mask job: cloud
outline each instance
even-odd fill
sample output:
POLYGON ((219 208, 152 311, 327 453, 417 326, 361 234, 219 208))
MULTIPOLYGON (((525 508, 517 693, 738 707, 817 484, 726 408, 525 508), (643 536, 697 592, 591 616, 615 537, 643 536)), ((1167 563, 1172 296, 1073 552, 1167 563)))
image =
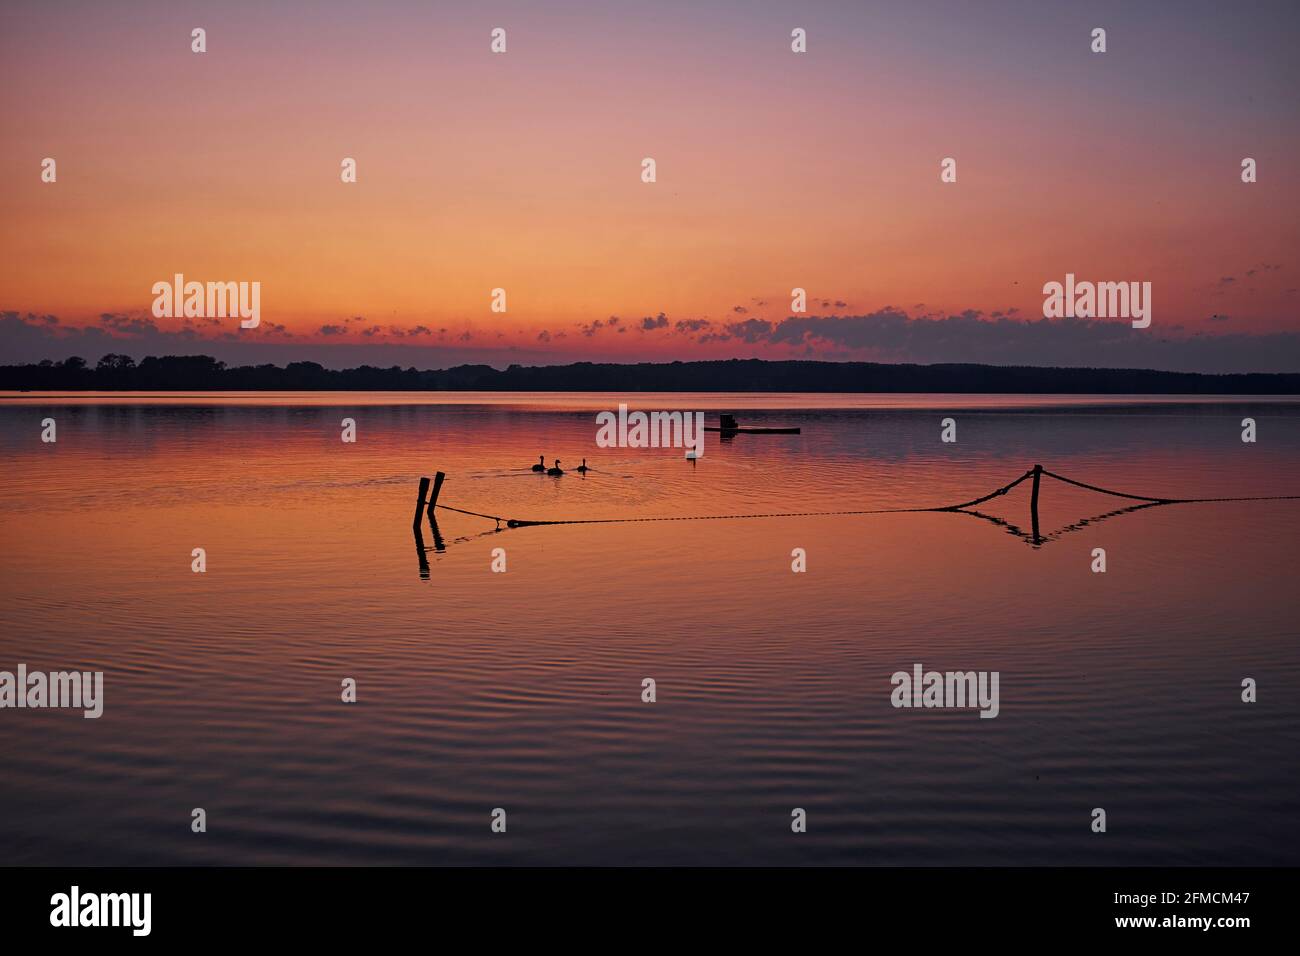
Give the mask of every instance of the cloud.
POLYGON ((770 321, 752 318, 738 322, 726 323, 725 331, 719 338, 723 340, 728 339, 738 339, 749 344, 753 344, 771 338, 774 327, 770 321))
MULTIPOLYGON (((809 358, 895 362, 1133 368, 1215 372, 1300 371, 1300 331, 1269 333, 1238 332, 1230 313, 1213 313, 1200 331, 1189 333, 1156 317, 1152 328, 1135 331, 1128 322, 1091 319, 1020 320, 1011 309, 988 313, 972 309, 953 314, 912 315, 892 306, 861 315, 794 315, 774 322, 753 317, 722 323, 704 318, 669 319, 663 312, 634 322, 620 320, 616 329, 672 329, 675 336, 658 340, 684 343, 673 355, 646 355, 658 359, 720 357, 718 353, 771 358, 809 358)), ((295 336, 282 325, 265 321, 255 330, 242 330, 228 321, 156 322, 150 317, 104 312, 89 325, 71 326, 54 315, 0 311, 0 365, 79 356, 93 362, 106 353, 129 354, 138 360, 147 355, 207 354, 235 364, 313 360, 336 367, 386 362, 440 369, 464 362, 493 364, 505 344, 486 345, 481 334, 418 326, 408 329, 371 325, 362 330, 352 321, 323 325, 309 334, 295 336)), ((559 343, 576 330, 539 334, 532 353, 521 341, 514 346, 537 365, 593 358, 591 348, 563 351, 559 343)), ((609 327, 608 320, 597 320, 577 330, 589 337, 609 327)), ((605 360, 630 360, 614 343, 609 337, 605 360)))
POLYGON ((195 345, 212 341, 200 337, 193 322, 183 322, 171 329, 162 329, 150 318, 138 318, 116 313, 104 313, 97 317, 97 324, 88 326, 67 326, 54 315, 0 311, 0 360, 9 362, 28 361, 79 354, 95 356, 111 352, 169 351, 175 354, 194 351, 195 345))
POLYGON ((669 321, 664 313, 660 312, 655 317, 642 317, 640 325, 641 331, 650 331, 665 328, 669 325, 669 321))
POLYGON ((104 313, 97 318, 100 324, 114 333, 129 337, 145 335, 159 332, 158 326, 151 318, 135 318, 124 314, 104 313))
POLYGON ((695 333, 711 327, 711 322, 707 319, 686 319, 684 320, 678 320, 674 325, 675 331, 679 333, 695 333))
POLYGON ((924 363, 967 363, 1077 367, 1148 368, 1189 371, 1300 371, 1300 333, 1246 334, 1242 333, 1172 336, 1155 328, 1139 331, 1126 322, 1080 319, 1020 321, 1009 317, 985 318, 978 309, 936 318, 911 318, 899 309, 888 307, 877 312, 858 316, 791 316, 766 330, 751 322, 727 326, 727 336, 751 343, 814 351, 824 357, 924 363))

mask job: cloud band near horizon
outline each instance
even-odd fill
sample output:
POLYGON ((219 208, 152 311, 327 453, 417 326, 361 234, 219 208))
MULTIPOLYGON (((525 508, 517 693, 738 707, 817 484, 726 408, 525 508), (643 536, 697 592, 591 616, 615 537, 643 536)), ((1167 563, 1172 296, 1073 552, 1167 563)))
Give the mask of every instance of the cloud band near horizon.
POLYGON ((889 307, 861 315, 797 315, 774 321, 752 317, 718 321, 657 315, 629 321, 610 319, 535 335, 431 329, 413 335, 409 328, 386 329, 355 317, 356 332, 330 324, 307 336, 270 324, 253 334, 202 319, 179 321, 174 329, 162 327, 154 318, 105 313, 92 325, 68 325, 53 315, 0 311, 0 362, 13 365, 79 355, 93 362, 107 353, 127 354, 138 360, 147 355, 208 354, 232 364, 279 364, 310 359, 333 369, 361 365, 439 368, 462 364, 486 364, 501 368, 511 364, 555 365, 576 361, 668 361, 653 339, 659 335, 692 345, 692 359, 745 358, 902 362, 922 364, 959 363, 1052 367, 1142 368, 1209 373, 1300 371, 1300 332, 1207 332, 1179 329, 1154 335, 1121 322, 1074 318, 1024 320, 1012 315, 968 310, 957 315, 910 315, 899 308, 889 307), (584 342, 581 348, 564 346, 568 339, 584 342), (601 350, 599 335, 611 343, 601 350))

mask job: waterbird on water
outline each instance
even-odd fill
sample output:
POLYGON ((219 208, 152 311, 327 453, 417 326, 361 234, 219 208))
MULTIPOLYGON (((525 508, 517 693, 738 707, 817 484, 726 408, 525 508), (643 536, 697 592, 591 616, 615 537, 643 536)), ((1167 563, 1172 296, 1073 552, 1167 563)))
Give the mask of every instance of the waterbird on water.
POLYGON ((531 470, 534 472, 542 472, 546 470, 544 463, 544 456, 539 456, 539 463, 532 466, 531 470))
POLYGON ((576 470, 581 473, 585 473, 589 470, 586 464, 585 458, 583 458, 582 463, 576 470))
POLYGON ((547 470, 545 474, 552 476, 560 476, 564 474, 563 470, 559 468, 560 463, 560 459, 555 459, 555 466, 547 470))

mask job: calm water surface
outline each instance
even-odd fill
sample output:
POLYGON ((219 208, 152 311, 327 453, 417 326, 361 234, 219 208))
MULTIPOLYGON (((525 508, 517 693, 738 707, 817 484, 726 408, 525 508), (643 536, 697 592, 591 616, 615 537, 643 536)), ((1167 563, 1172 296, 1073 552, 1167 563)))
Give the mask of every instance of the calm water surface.
POLYGON ((444 511, 419 552, 410 528, 418 477, 444 470, 443 504, 519 519, 654 518, 943 506, 978 497, 1040 463, 1065 476, 1139 495, 1185 497, 1300 494, 1300 405, 1283 401, 1212 402, 965 396, 637 396, 633 408, 737 412, 748 423, 801 425, 801 436, 709 436, 704 459, 691 464, 678 449, 597 449, 594 416, 627 395, 473 395, 9 396, 0 397, 0 532, 0 669, 104 670, 106 707, 99 721, 58 710, 0 710, 0 842, 6 862, 32 864, 1300 864, 1300 679, 1295 562, 1300 500, 1161 506, 1103 518, 1129 502, 1045 481, 1039 547, 1028 541, 1029 484, 980 507, 981 516, 933 513, 566 525, 496 530, 492 521, 444 511), (918 661, 930 670, 999 670, 1002 713, 992 721, 968 711, 892 709, 890 675, 918 661), (595 470, 554 480, 527 470, 540 454, 595 470), (808 810, 808 833, 790 833, 791 808, 808 810), (958 443, 939 442, 942 417, 957 419, 958 443), (207 809, 208 833, 190 833, 191 808, 207 809), (489 832, 493 807, 508 810, 508 833, 489 832), (1239 701, 1244 676, 1258 681, 1259 703, 1239 701), (1242 417, 1258 420, 1259 442, 1240 441, 1242 417), (1108 833, 1090 832, 1092 808, 1107 809, 1108 833), (357 679, 358 703, 339 701, 343 678, 357 679), (358 442, 340 442, 341 418, 356 419, 358 442), (808 573, 791 573, 791 549, 807 550, 808 573), (57 419, 57 444, 39 441, 44 417, 57 419), (190 572, 193 548, 207 549, 208 573, 190 572), (1091 573, 1092 549, 1106 548, 1108 573, 1091 573), (658 702, 641 703, 642 678, 657 680, 658 702), (491 573, 492 549, 506 549, 508 573, 491 573))

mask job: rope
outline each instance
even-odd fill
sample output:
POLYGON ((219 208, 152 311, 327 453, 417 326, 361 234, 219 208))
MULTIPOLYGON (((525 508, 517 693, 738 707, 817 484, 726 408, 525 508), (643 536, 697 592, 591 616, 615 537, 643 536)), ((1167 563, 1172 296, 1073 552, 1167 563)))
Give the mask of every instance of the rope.
POLYGON ((923 508, 860 510, 747 514, 670 516, 627 518, 532 520, 513 519, 474 512, 439 504, 437 508, 505 523, 510 527, 570 524, 593 524, 659 522, 704 520, 733 520, 766 518, 844 516, 899 513, 932 512, 951 510, 942 508, 923 508))
MULTIPOLYGON (((1005 494, 1034 475, 1032 468, 1009 483, 983 496, 960 504, 937 507, 927 507, 811 512, 799 512, 623 518, 534 520, 514 519, 461 509, 438 503, 436 508, 504 523, 510 528, 559 525, 629 523, 717 520, 742 520, 799 517, 828 517, 891 514, 959 512, 1005 494)), ((1123 493, 1067 478, 1044 469, 1041 474, 1071 485, 1112 496, 1156 504, 1194 503, 1277 500, 1300 500, 1300 495, 1205 498, 1160 498, 1123 493)))
POLYGON ((1005 494, 1011 489, 1032 476, 1034 472, 1030 470, 1017 479, 987 495, 962 504, 939 508, 922 510, 945 511, 958 511, 976 505, 1005 494))
POLYGON ((446 510, 468 515, 485 518, 499 522, 507 520, 501 517, 464 510, 441 504, 435 506, 437 507, 446 510))
POLYGON ((1122 498, 1161 504, 1249 501, 1278 500, 1300 500, 1300 495, 1256 496, 1250 497, 1181 498, 1159 498, 1123 493, 1078 481, 1044 470, 1042 474, 1068 484, 1100 493, 1122 498))
POLYGON ((812 512, 794 512, 716 515, 697 515, 625 518, 535 520, 513 519, 480 513, 438 504, 437 508, 505 523, 511 528, 533 526, 581 524, 638 523, 707 520, 737 520, 800 517, 819 517, 914 513, 930 513, 956 511, 981 503, 1004 494, 1031 476, 1033 472, 1029 471, 1013 481, 989 494, 962 504, 937 507, 928 507, 812 512))
POLYGON ((538 520, 524 520, 512 519, 507 521, 507 525, 512 528, 531 526, 554 525, 663 522, 682 521, 759 519, 772 518, 871 515, 879 514, 908 513, 946 510, 929 508, 913 508, 911 509, 891 509, 815 512, 743 514, 739 515, 701 515, 654 517, 598 519, 538 520))

